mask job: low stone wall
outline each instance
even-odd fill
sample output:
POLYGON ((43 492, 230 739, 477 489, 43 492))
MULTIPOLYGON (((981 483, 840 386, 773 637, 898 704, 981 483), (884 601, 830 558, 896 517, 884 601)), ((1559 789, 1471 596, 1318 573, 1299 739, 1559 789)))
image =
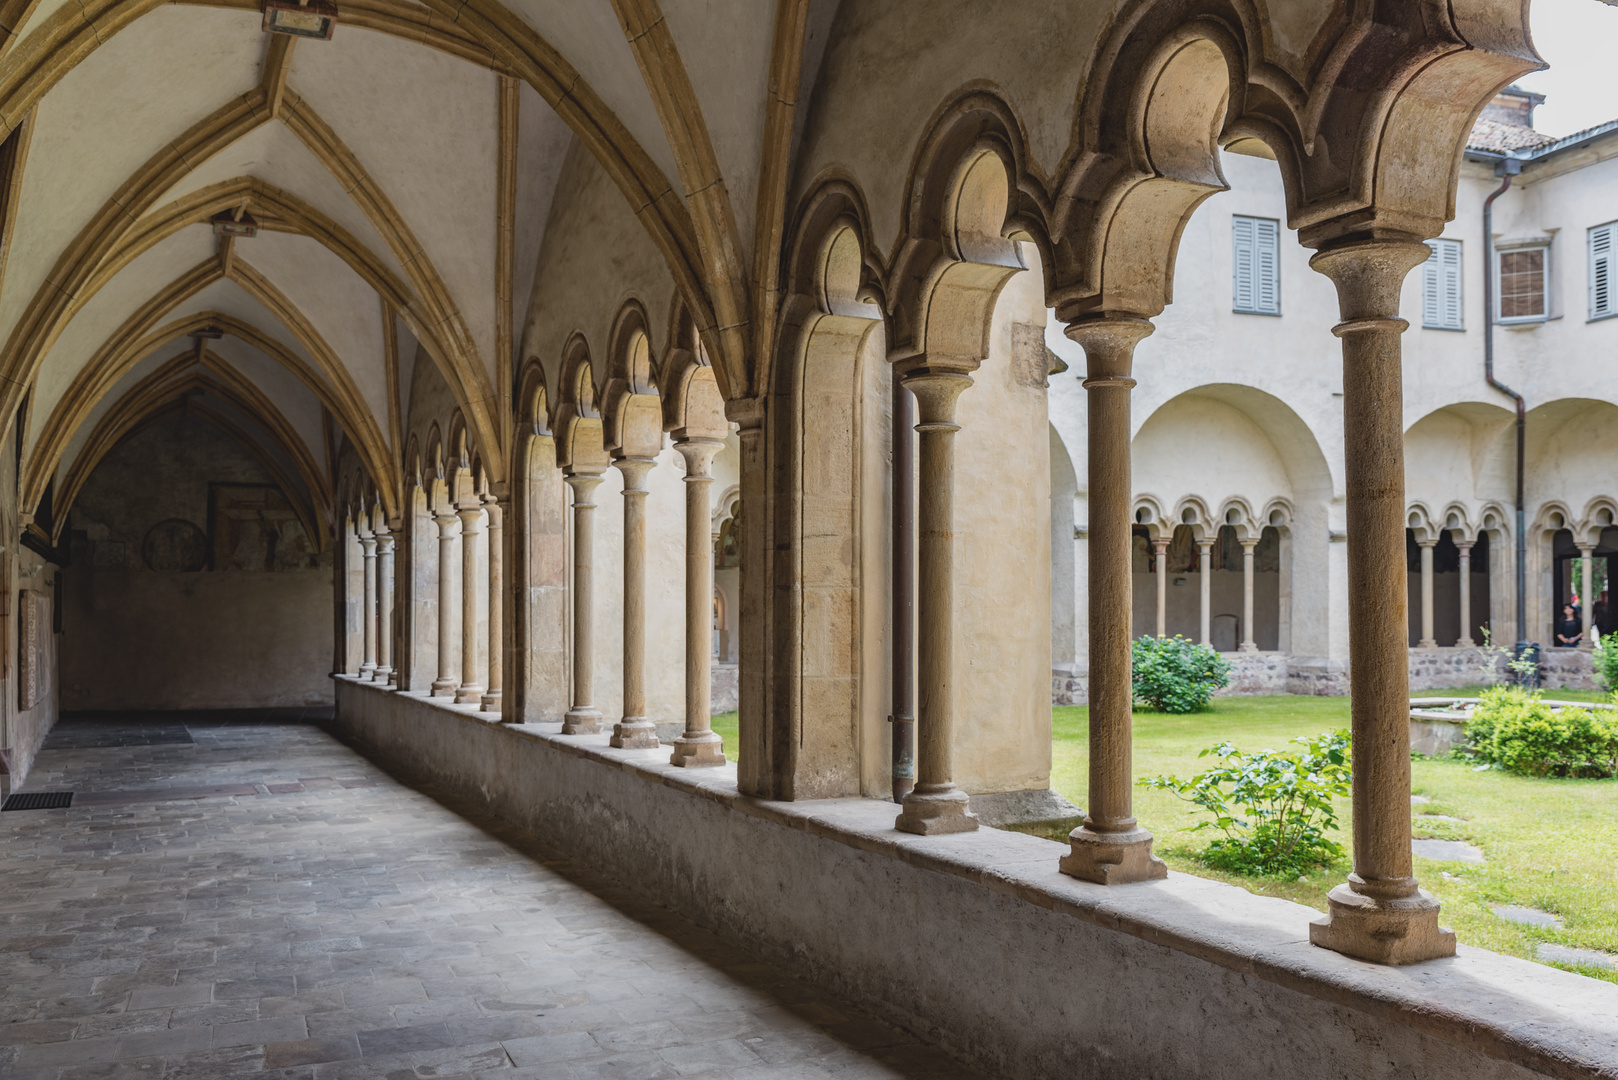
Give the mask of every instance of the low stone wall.
POLYGON ((737 711, 739 698, 739 685, 738 666, 733 663, 714 663, 711 668, 711 691, 710 712, 716 714, 737 711))
POLYGON ((1084 705, 1088 703, 1088 671, 1086 666, 1074 664, 1054 665, 1051 672, 1052 684, 1052 704, 1057 706, 1084 705))
POLYGON ((1237 696, 1283 694, 1288 693, 1288 676, 1289 658, 1287 654, 1276 652, 1224 653, 1223 656, 1231 665, 1229 686, 1216 692, 1216 696, 1237 696))
POLYGON ((1540 673, 1542 686, 1548 689, 1599 689, 1599 684, 1595 677, 1592 652, 1572 649, 1552 649, 1542 651, 1540 673))
POLYGON ((916 837, 893 830, 894 804, 866 798, 779 804, 738 796, 734 767, 689 771, 668 766, 666 751, 612 751, 604 735, 563 738, 557 725, 501 726, 474 712, 340 679, 335 732, 402 775, 443 784, 633 888, 993 1073, 1021 1078, 1219 1077, 1423 1077, 1432 1080, 1517 1080, 1531 1076, 1618 1077, 1618 986, 1464 946, 1455 958, 1403 969, 1377 968, 1309 945, 1311 909, 1176 872, 1163 881, 1109 888, 1067 878, 1056 870, 1064 844, 991 829, 951 836, 916 837))

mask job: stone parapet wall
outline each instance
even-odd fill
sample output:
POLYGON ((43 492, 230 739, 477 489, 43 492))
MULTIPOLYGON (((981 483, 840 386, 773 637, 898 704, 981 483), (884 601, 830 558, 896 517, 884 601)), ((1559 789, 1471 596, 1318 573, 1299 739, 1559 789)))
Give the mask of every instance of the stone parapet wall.
POLYGON ((1216 696, 1242 696, 1283 694, 1288 693, 1288 676, 1289 658, 1286 654, 1277 652, 1223 653, 1224 658, 1230 663, 1230 681, 1227 687, 1216 692, 1216 696))
POLYGON ((1592 652, 1567 649, 1555 649, 1542 652, 1540 672, 1542 687, 1549 689, 1579 689, 1588 690, 1599 689, 1600 685, 1595 676, 1592 652))
POLYGON ((1074 664, 1053 666, 1051 673, 1052 688, 1051 703, 1056 706, 1084 705, 1088 703, 1088 670, 1086 666, 1074 664))
POLYGON ((605 735, 562 738, 557 724, 500 725, 473 711, 338 678, 335 732, 399 774, 456 791, 499 822, 529 833, 755 953, 1000 1076, 1098 1079, 1136 1076, 1318 1078, 1323 1071, 1370 1080, 1514 1080, 1618 1076, 1618 986, 1464 945, 1454 959, 1390 970, 1310 946, 1306 929, 1317 911, 1222 883, 1173 872, 1163 881, 1111 888, 1069 878, 1056 869, 1065 844, 992 829, 922 838, 894 830, 895 804, 870 798, 771 803, 737 794, 735 766, 694 770, 670 767, 666 750, 612 750, 605 735))

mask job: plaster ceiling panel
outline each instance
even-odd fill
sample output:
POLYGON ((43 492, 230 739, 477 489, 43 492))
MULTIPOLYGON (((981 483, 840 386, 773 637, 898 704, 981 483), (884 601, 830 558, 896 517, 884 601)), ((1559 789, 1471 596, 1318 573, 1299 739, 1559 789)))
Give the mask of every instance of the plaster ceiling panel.
POLYGON ((470 331, 492 380, 495 312, 493 281, 497 240, 498 79, 491 71, 384 34, 349 30, 326 43, 305 43, 295 51, 290 84, 332 126, 402 215, 446 285, 470 331))
POLYGON ((662 10, 699 103, 737 221, 744 250, 751 253, 772 46, 773 16, 763 18, 758 0, 663 0, 662 10))
MULTIPOLYGON (((619 120, 673 185, 679 185, 679 172, 653 103, 642 80, 636 60, 609 0, 505 0, 505 6, 517 14, 572 65, 619 120)), ((773 22, 773 11, 761 21, 773 22)), ((762 18, 755 8, 754 19, 762 18)))
POLYGON ((132 174, 199 120, 256 86, 264 43, 257 13, 175 5, 158 8, 115 36, 71 70, 40 102, 23 173, 20 199, 0 301, 0 330, 7 334, 66 246, 132 174))
POLYGON ((387 426, 387 377, 381 319, 381 297, 341 259, 317 241, 300 235, 262 232, 249 243, 238 249, 238 255, 265 276, 300 310, 346 368, 371 413, 385 434, 387 426))
POLYGON ((520 328, 526 313, 532 306, 532 292, 545 231, 558 178, 573 138, 571 130, 531 86, 523 82, 520 91, 518 152, 516 186, 516 212, 514 226, 513 325, 520 328))
POLYGON ((245 378, 252 383, 271 400, 297 433, 312 457, 317 461, 324 461, 324 437, 322 427, 322 406, 316 395, 291 372, 247 342, 233 336, 227 336, 210 344, 211 349, 226 360, 245 378))
POLYGON ((160 207, 210 185, 243 176, 252 176, 298 197, 337 222, 375 254, 402 281, 408 280, 398 259, 366 215, 319 160, 290 130, 277 120, 255 129, 189 173, 159 200, 160 207))
POLYGON ((308 372, 329 392, 332 384, 310 354, 285 325, 271 312, 233 281, 221 280, 200 291, 193 297, 177 306, 166 321, 174 321, 199 312, 215 311, 247 323, 266 336, 274 339, 300 361, 308 372))
POLYGON ((96 402, 85 419, 69 439, 68 445, 59 461, 56 474, 59 486, 96 427, 111 409, 135 386, 153 371, 186 350, 190 343, 188 339, 182 342, 170 342, 149 354, 137 363, 117 381, 112 389, 96 402))
POLYGON ((61 8, 69 6, 78 7, 77 0, 41 0, 18 29, 17 41, 40 28, 44 22, 57 12, 61 8))
MULTIPOLYGON (((30 443, 89 360, 139 307, 184 274, 215 255, 211 229, 199 225, 182 229, 130 262, 86 302, 45 355, 36 380, 31 415, 30 443)), ((168 320, 159 315, 158 324, 168 320)))

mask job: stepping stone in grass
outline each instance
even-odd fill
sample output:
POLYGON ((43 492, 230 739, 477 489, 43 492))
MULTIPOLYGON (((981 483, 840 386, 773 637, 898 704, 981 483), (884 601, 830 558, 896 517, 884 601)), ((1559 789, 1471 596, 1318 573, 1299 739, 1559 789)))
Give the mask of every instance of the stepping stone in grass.
POLYGON ((1529 907, 1513 905, 1501 905, 1491 908, 1497 916, 1508 921, 1522 925, 1549 928, 1560 928, 1564 925, 1562 919, 1554 914, 1529 907))
POLYGON ((1430 803, 1432 801, 1429 797, 1421 795, 1412 795, 1410 800, 1413 805, 1430 803))
POLYGON ((1569 966, 1591 968, 1603 970, 1618 970, 1618 959, 1610 954, 1594 950, 1572 948, 1563 946, 1541 943, 1536 950, 1536 956, 1541 962, 1565 964, 1569 966))
POLYGON ((1415 820, 1419 822, 1426 821, 1438 821, 1459 823, 1465 820, 1461 818, 1447 815, 1437 814, 1421 814, 1415 816, 1415 820))
POLYGON ((1461 841, 1426 839, 1414 839, 1412 843, 1412 850, 1415 855, 1439 861, 1455 861, 1473 863, 1482 863, 1486 861, 1483 851, 1474 845, 1461 841))

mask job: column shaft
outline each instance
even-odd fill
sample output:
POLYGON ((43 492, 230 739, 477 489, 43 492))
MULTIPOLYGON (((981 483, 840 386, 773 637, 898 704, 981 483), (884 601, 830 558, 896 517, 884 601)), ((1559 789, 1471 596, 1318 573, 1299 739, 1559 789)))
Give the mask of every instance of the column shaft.
POLYGON ((1580 546, 1581 574, 1581 584, 1580 588, 1582 633, 1578 648, 1585 650, 1591 649, 1591 630, 1593 618, 1593 548, 1589 546, 1580 546))
POLYGON ((1153 543, 1155 557, 1156 597, 1156 637, 1166 637, 1166 615, 1168 580, 1166 565, 1170 539, 1156 538, 1153 543))
POLYGON ((979 826, 966 794, 954 785, 952 768, 955 689, 953 678, 954 604, 953 576, 954 502, 953 437, 958 428, 953 419, 959 395, 973 382, 968 375, 958 371, 922 367, 907 372, 902 382, 916 397, 919 422, 919 492, 917 522, 917 683, 918 695, 916 785, 904 798, 895 828, 912 833, 931 834, 971 831, 979 826))
POLYGON ((1211 647, 1211 581, 1212 567, 1211 560, 1212 540, 1200 540, 1197 542, 1199 557, 1199 577, 1200 644, 1211 647))
POLYGON ((363 659, 359 673, 361 679, 371 679, 376 669, 377 613, 377 596, 376 539, 371 535, 360 539, 363 555, 363 588, 362 611, 363 659))
POLYGON ((685 732, 673 742, 671 765, 692 767, 724 765, 721 738, 711 730, 711 693, 713 636, 713 552, 711 544, 710 464, 723 443, 717 440, 685 439, 675 445, 686 462, 685 549, 685 732))
POLYGON ((1417 647, 1424 648, 1435 648, 1437 644, 1434 629, 1434 552, 1436 541, 1419 540, 1420 560, 1421 637, 1417 647))
POLYGON ((394 674, 393 659, 395 574, 395 537, 390 533, 382 533, 377 536, 378 550, 378 665, 374 675, 376 681, 386 684, 391 683, 394 674))
POLYGON ((1354 873, 1328 895, 1329 915, 1311 925, 1312 942, 1372 962, 1408 963, 1455 953, 1455 936, 1437 925, 1438 902, 1417 887, 1411 851, 1407 586, 1400 335, 1408 324, 1397 317, 1400 287, 1407 272, 1431 254, 1423 243, 1372 240, 1347 244, 1315 254, 1310 265, 1332 279, 1338 291, 1342 321, 1333 329, 1342 341, 1352 740, 1354 873))
POLYGON ((1456 646, 1464 648, 1472 647, 1476 644, 1472 634, 1470 579, 1471 573, 1470 562, 1473 542, 1458 542, 1457 546, 1459 553, 1459 571, 1460 575, 1459 590, 1460 628, 1456 646))
POLYGON ((572 602, 573 608, 572 677, 572 704, 564 718, 562 734, 590 734, 600 731, 601 712, 593 704, 594 657, 593 614, 593 513, 597 505, 592 500, 593 491, 603 481, 600 474, 576 473, 565 478, 573 493, 574 520, 572 602))
POLYGON ((463 585, 461 603, 462 625, 462 679, 454 697, 457 704, 479 704, 484 690, 478 679, 478 644, 480 639, 478 623, 478 595, 480 580, 479 543, 483 533, 483 511, 474 499, 473 504, 461 507, 458 512, 462 522, 461 563, 463 585))
POLYGON ((1254 624, 1255 612, 1255 554, 1256 540, 1241 540, 1243 552, 1243 634, 1239 649, 1244 652, 1257 652, 1256 636, 1254 624))
POLYGON ((491 497, 485 500, 485 511, 488 517, 487 540, 488 561, 487 658, 488 686, 480 701, 481 712, 501 713, 503 697, 503 621, 504 617, 503 508, 499 501, 491 497))
POLYGON ((438 675, 431 687, 431 696, 453 696, 459 681, 453 671, 454 648, 458 625, 455 609, 456 586, 460 571, 460 562, 457 549, 460 520, 452 510, 446 509, 433 518, 439 527, 438 599, 438 675))
POLYGON ((655 462, 649 459, 626 458, 613 462, 623 475, 624 522, 623 541, 623 629, 622 650, 623 718, 616 724, 609 744, 621 748, 654 748, 659 745, 655 725, 646 715, 645 672, 645 531, 646 477, 655 462))
POLYGON ((1138 826, 1132 812, 1131 550, 1132 546, 1130 416, 1132 354, 1136 343, 1153 330, 1145 319, 1111 319, 1077 322, 1067 329, 1068 336, 1083 346, 1087 356, 1088 432, 1089 551, 1088 584, 1090 726, 1088 808, 1083 824, 1070 834, 1070 852, 1059 863, 1063 873, 1102 884, 1120 884, 1167 876, 1166 864, 1151 853, 1151 834, 1138 826))

